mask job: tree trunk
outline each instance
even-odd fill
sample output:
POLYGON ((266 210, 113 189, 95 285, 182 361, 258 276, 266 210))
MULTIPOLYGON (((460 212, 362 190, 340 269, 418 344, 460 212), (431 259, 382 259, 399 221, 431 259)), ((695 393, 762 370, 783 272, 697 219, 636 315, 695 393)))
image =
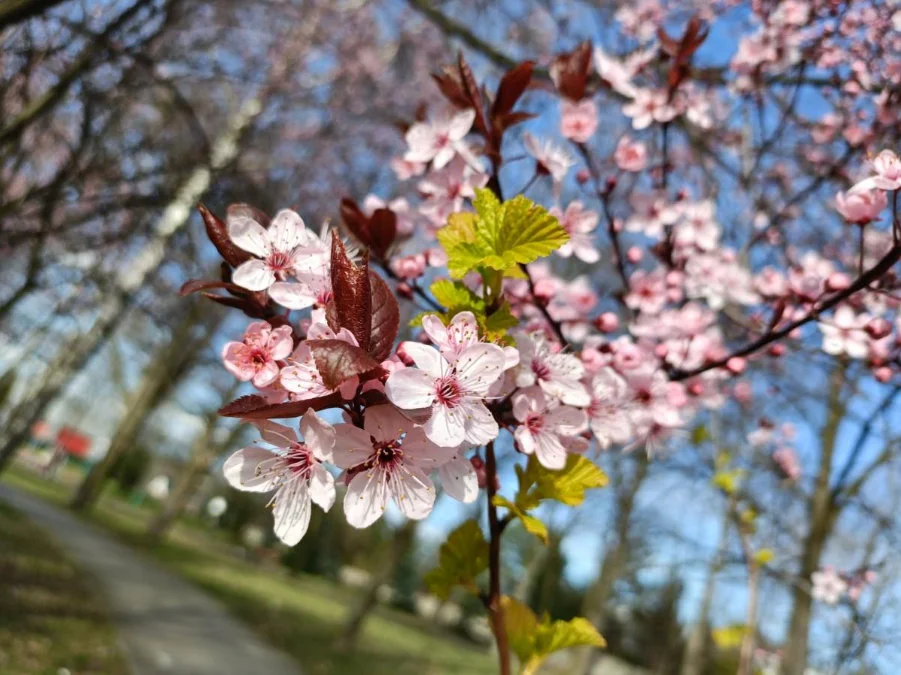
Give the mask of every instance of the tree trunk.
POLYGON ((820 567, 820 559, 834 524, 836 515, 835 505, 831 497, 830 480, 838 429, 845 412, 842 395, 846 366, 843 361, 835 367, 832 378, 828 407, 828 416, 822 433, 821 456, 814 491, 808 503, 809 530, 804 542, 800 566, 792 591, 793 608, 788 631, 785 639, 782 666, 782 675, 803 675, 807 664, 809 634, 813 603, 810 588, 811 575, 820 567))
POLYGON ((164 260, 166 246, 174 234, 183 228, 189 220, 191 210, 209 187, 213 175, 230 165, 238 155, 241 140, 244 133, 263 108, 258 98, 251 98, 229 119, 226 130, 216 139, 209 158, 194 170, 180 188, 155 225, 155 233, 131 263, 117 277, 114 288, 104 300, 94 326, 85 334, 75 339, 71 346, 64 348, 54 364, 48 368, 41 387, 12 411, 0 451, 0 474, 6 468, 17 450, 28 437, 31 426, 43 416, 48 407, 99 350, 121 322, 134 293, 142 287, 164 260))
POLYGON ((391 580, 396 566, 408 552, 415 540, 415 532, 417 521, 407 521, 395 534, 391 547, 391 552, 385 565, 373 578, 365 594, 360 598, 360 602, 354 607, 337 642, 337 647, 343 649, 352 649, 357 641, 366 619, 377 606, 379 587, 391 580))
MULTIPOLYGON (((621 575, 629 556, 628 543, 629 528, 637 494, 648 472, 648 460, 639 455, 636 459, 637 464, 633 480, 618 497, 618 503, 615 541, 605 556, 598 577, 586 593, 582 609, 582 615, 594 624, 602 635, 605 627, 606 617, 606 606, 612 594, 614 584, 621 575)), ((589 648, 579 648, 576 653, 571 672, 575 675, 589 674, 597 655, 596 650, 589 648)))

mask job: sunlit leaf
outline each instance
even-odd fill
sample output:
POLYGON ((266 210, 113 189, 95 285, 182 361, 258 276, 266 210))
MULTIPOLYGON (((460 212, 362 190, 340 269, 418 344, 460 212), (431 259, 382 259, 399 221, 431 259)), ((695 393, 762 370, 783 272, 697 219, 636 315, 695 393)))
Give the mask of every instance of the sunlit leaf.
POLYGON ((460 585, 473 592, 477 591, 475 583, 477 576, 488 568, 489 553, 488 544, 476 520, 468 520, 453 531, 439 549, 439 564, 425 576, 425 582, 430 591, 442 600, 448 599, 454 587, 460 585))

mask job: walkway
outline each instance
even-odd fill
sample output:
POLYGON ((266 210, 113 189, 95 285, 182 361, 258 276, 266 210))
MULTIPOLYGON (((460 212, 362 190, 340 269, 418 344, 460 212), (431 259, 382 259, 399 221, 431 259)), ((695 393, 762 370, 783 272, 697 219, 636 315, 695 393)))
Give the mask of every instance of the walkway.
POLYGON ((113 620, 118 629, 124 653, 136 675, 300 675, 299 669, 287 656, 264 644, 244 626, 229 616, 224 608, 201 591, 112 539, 100 530, 66 512, 8 486, 0 484, 0 499, 25 514, 59 541, 76 564, 96 578, 97 585, 104 594, 113 620))

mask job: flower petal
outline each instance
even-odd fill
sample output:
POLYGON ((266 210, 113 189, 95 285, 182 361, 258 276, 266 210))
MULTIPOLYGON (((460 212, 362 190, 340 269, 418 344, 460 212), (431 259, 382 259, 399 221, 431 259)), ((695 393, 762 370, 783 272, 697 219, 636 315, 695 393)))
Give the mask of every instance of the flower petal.
POLYGON ((228 217, 228 234, 233 243, 244 250, 259 257, 266 257, 270 252, 269 236, 266 229, 252 218, 243 215, 228 217))
POLYGON ((425 432, 430 441, 441 447, 457 447, 466 439, 465 410, 463 406, 452 408, 442 405, 435 405, 432 410, 432 414, 425 425, 425 432))
POLYGON ((311 469, 309 489, 312 500, 315 503, 326 512, 330 510, 334 503, 336 494, 334 478, 328 470, 320 464, 314 464, 311 469))
POLYGON ((400 408, 407 409, 413 409, 428 408, 434 402, 435 394, 434 378, 422 370, 411 368, 404 368, 391 374, 385 384, 385 391, 389 400, 400 408))
POLYGON ((370 433, 351 424, 340 424, 335 427, 336 434, 335 441, 330 461, 340 468, 349 469, 366 461, 371 455, 373 451, 370 433))
POLYGON ((301 217, 291 209, 282 209, 276 215, 269 226, 268 239, 273 249, 283 252, 290 252, 305 240, 305 224, 301 217))
POLYGON ((270 297, 278 304, 289 309, 304 309, 314 304, 316 300, 316 296, 311 291, 310 287, 306 284, 290 282, 274 282, 268 289, 270 297))
POLYGON ((357 528, 364 528, 370 526, 383 515, 389 496, 389 492, 386 477, 381 471, 371 470, 361 472, 352 479, 345 494, 344 505, 345 517, 350 525, 357 528))
POLYGON ((447 494, 453 498, 464 503, 470 503, 476 500, 479 494, 478 477, 471 463, 463 457, 456 456, 451 461, 438 468, 439 479, 447 494))
POLYGON ((487 394, 489 388, 503 373, 506 360, 504 352, 499 346, 492 344, 479 343, 465 349, 457 359, 455 366, 459 382, 466 391, 483 396, 487 394))
POLYGON ((434 378, 442 377, 449 369, 449 365, 445 359, 438 350, 434 347, 411 341, 403 342, 403 349, 409 358, 412 359, 417 367, 434 378))
POLYGON ((232 274, 232 282, 237 285, 248 290, 255 291, 260 291, 267 290, 275 282, 276 278, 273 272, 262 260, 256 259, 251 259, 246 261, 237 267, 232 274))
POLYGON ((415 520, 423 519, 431 513, 435 500, 435 490, 431 479, 417 467, 405 464, 390 473, 390 486, 395 502, 402 513, 409 518, 415 520))
POLYGON ((233 453, 225 462, 223 468, 224 477, 229 484, 236 489, 249 492, 269 492, 277 487, 280 472, 273 470, 279 457, 271 452, 258 446, 248 446, 233 453))
POLYGON ((295 480, 287 484, 277 493, 273 508, 273 514, 275 522, 274 531, 277 537, 288 546, 294 546, 300 541, 307 531, 311 515, 311 496, 305 481, 295 480))
POLYGON ((321 460, 330 460, 335 443, 336 435, 335 428, 323 420, 313 409, 305 411, 300 424, 300 428, 305 443, 313 452, 314 456, 321 460))
POLYGON ((465 412, 465 435, 466 441, 474 445, 483 445, 496 438, 499 432, 497 421, 482 402, 469 402, 461 406, 465 412))

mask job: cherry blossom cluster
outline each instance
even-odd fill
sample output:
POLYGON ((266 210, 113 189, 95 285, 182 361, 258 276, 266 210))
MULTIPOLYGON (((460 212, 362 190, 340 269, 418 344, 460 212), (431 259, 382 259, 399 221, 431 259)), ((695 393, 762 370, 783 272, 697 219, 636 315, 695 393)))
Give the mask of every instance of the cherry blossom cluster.
POLYGON ((849 601, 856 602, 860 597, 865 589, 876 581, 877 575, 875 571, 870 569, 861 569, 848 573, 843 573, 830 566, 826 566, 811 575, 812 590, 810 594, 817 600, 826 604, 833 605, 837 604, 842 598, 847 597, 849 601))

